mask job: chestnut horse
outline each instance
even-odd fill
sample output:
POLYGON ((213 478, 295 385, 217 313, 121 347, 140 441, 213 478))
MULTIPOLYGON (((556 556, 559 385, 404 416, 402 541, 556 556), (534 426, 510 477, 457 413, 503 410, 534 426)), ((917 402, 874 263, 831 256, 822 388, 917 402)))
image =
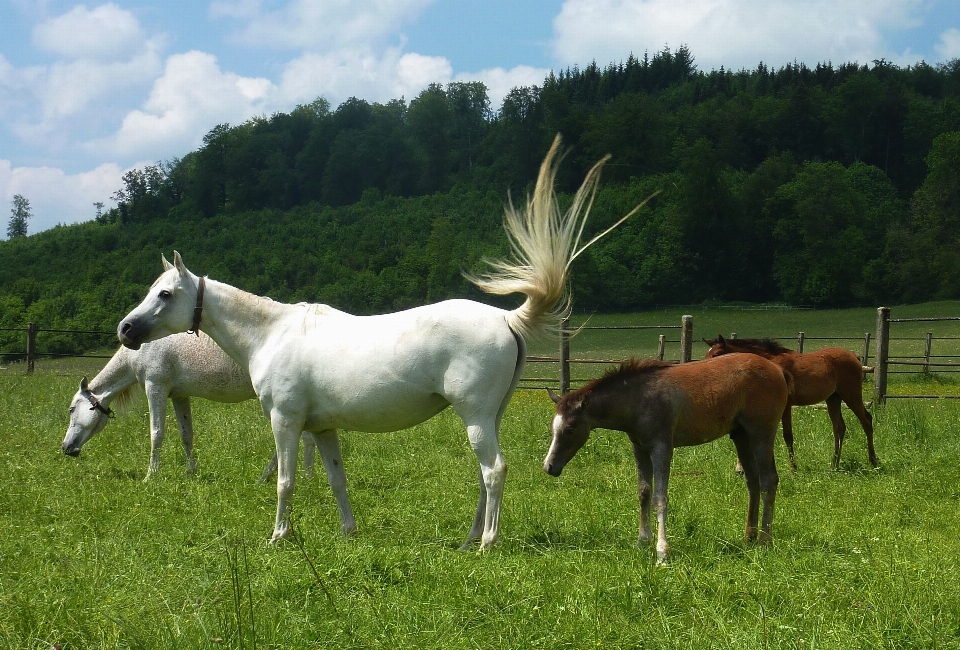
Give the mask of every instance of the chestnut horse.
POLYGON ((778 479, 773 450, 777 426, 787 401, 788 381, 780 367, 755 355, 737 354, 710 360, 677 365, 655 360, 630 360, 581 388, 562 397, 550 393, 557 405, 552 427, 552 443, 543 464, 545 472, 558 477, 566 464, 585 443, 594 427, 625 431, 632 444, 637 467, 640 514, 638 546, 651 541, 650 515, 651 489, 658 522, 657 558, 660 564, 668 560, 669 548, 666 537, 667 492, 673 448, 703 444, 729 434, 743 467, 749 498, 745 535, 748 542, 758 540, 759 502, 763 499, 763 513, 758 542, 769 543, 778 479))
POLYGON ((861 361, 853 352, 839 348, 825 348, 816 352, 801 353, 788 349, 772 339, 726 339, 719 335, 716 340, 706 342, 710 347, 705 358, 711 358, 730 353, 749 353, 761 356, 772 361, 784 369, 793 379, 793 386, 782 418, 783 438, 788 450, 791 469, 797 469, 794 454, 791 407, 817 404, 825 401, 833 426, 835 445, 832 467, 838 469, 846 427, 841 411, 841 402, 845 403, 858 418, 865 432, 870 463, 874 467, 878 467, 878 460, 874 449, 872 417, 867 411, 862 398, 863 368, 861 361))

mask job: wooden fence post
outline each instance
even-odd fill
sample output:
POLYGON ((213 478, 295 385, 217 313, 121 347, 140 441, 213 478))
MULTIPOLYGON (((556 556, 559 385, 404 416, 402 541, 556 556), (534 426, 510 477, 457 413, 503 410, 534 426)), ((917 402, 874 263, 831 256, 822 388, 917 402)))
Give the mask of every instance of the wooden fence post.
POLYGON ((736 332, 732 332, 731 335, 731 339, 733 340, 735 340, 739 337, 738 336, 736 332))
POLYGON ((681 345, 681 357, 680 362, 685 363, 691 361, 692 357, 693 320, 693 315, 682 315, 681 345))
POLYGON ((932 341, 932 332, 928 332, 926 335, 925 346, 924 359, 925 363, 924 368, 924 374, 928 375, 930 371, 930 367, 929 366, 931 353, 932 341))
POLYGON ((657 359, 661 361, 663 360, 665 352, 665 345, 666 339, 664 334, 660 334, 658 340, 658 344, 657 359))
POLYGON ((890 308, 881 306, 877 311, 877 331, 875 349, 874 403, 878 405, 884 404, 886 398, 889 345, 889 332, 890 308))
POLYGON ((798 333, 797 344, 797 353, 803 353, 804 346, 805 334, 802 330, 798 333))
POLYGON ((864 336, 863 353, 861 357, 861 362, 863 366, 869 366, 869 348, 871 337, 871 335, 868 331, 864 336))
POLYGON ((560 323, 560 344, 559 357, 560 365, 559 388, 561 396, 570 391, 570 362, 569 364, 570 353, 569 338, 570 340, 568 318, 563 318, 560 323))
POLYGON ((27 346, 26 350, 27 372, 34 372, 35 350, 35 342, 37 330, 37 324, 34 322, 28 322, 27 327, 27 346))

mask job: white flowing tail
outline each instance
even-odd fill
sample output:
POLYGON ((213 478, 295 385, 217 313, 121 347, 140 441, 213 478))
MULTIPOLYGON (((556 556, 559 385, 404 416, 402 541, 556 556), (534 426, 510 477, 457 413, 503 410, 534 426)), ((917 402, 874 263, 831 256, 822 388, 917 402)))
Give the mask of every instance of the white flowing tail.
POLYGON ((638 211, 652 196, 648 198, 615 224, 583 246, 579 245, 585 222, 593 203, 602 166, 610 156, 603 158, 590 170, 566 213, 561 214, 554 190, 555 179, 560 160, 560 138, 558 134, 541 165, 533 195, 528 197, 525 211, 518 211, 510 201, 505 209, 504 226, 514 257, 513 261, 487 260, 493 270, 479 277, 466 277, 484 292, 499 295, 522 293, 526 295, 525 302, 509 314, 508 323, 512 330, 527 340, 542 336, 570 312, 571 306, 567 286, 568 271, 573 260, 588 247, 638 211))

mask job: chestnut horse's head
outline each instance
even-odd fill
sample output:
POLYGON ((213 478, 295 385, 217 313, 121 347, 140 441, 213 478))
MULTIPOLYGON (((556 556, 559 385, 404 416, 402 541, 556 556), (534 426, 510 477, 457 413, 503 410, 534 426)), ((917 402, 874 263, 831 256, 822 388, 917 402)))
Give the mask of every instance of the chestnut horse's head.
POLYGON ((125 317, 118 326, 118 338, 125 347, 136 350, 143 343, 167 336, 171 334, 188 331, 192 326, 199 288, 199 279, 186 269, 178 252, 174 251, 174 264, 170 264, 163 256, 164 271, 153 284, 144 300, 125 317))
POLYGON ((722 335, 718 335, 717 339, 712 340, 702 339, 708 345, 709 349, 704 358, 708 359, 737 351, 727 342, 722 335))
POLYGON ((561 397, 548 390, 550 396, 556 404, 556 413, 552 425, 552 441, 543 466, 544 471, 553 476, 559 476, 566 464, 587 441, 591 429, 590 420, 586 412, 590 395, 582 389, 561 397))

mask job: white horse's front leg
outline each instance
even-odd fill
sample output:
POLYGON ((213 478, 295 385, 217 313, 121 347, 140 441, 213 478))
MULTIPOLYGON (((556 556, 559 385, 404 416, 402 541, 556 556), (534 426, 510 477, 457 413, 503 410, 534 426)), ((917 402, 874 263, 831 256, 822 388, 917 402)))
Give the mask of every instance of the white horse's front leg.
POLYGON ((191 405, 189 397, 178 397, 172 399, 175 414, 186 458, 185 463, 187 477, 196 474, 196 461, 193 452, 193 440, 194 434, 192 426, 192 416, 191 405))
POLYGON ((271 415, 271 421, 274 434, 277 456, 277 493, 278 501, 274 532, 269 542, 273 543, 290 535, 290 524, 289 520, 298 462, 299 441, 303 424, 302 420, 295 422, 274 411, 271 415))
POLYGON ((342 532, 346 537, 356 531, 356 523, 349 500, 347 490, 347 481, 343 464, 337 430, 329 430, 315 434, 305 433, 304 438, 305 461, 306 465, 307 450, 315 446, 319 449, 330 486, 337 503, 341 522, 342 532))
POLYGON ((148 402, 150 423, 151 443, 151 455, 148 470, 143 482, 147 481, 159 470, 160 456, 160 451, 163 442, 167 400, 167 392, 155 384, 147 382, 144 387, 148 402))
POLYGON ((486 550, 492 547, 498 539, 500 515, 507 465, 499 446, 497 431, 495 424, 491 422, 484 424, 468 424, 468 437, 480 463, 481 493, 473 525, 464 547, 468 546, 477 536, 479 519, 483 517, 483 525, 480 548, 486 550))

